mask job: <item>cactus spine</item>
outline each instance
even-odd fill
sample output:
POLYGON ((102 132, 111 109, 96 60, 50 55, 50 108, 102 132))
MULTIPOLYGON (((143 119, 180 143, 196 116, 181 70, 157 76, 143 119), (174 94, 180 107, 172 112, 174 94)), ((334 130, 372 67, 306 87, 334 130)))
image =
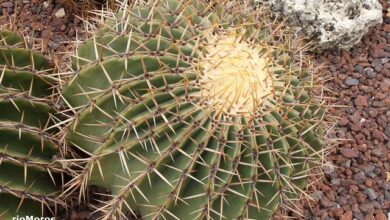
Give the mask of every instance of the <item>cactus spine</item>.
POLYGON ((23 38, 12 32, 1 30, 0 35, 0 202, 0 219, 10 219, 17 215, 24 216, 48 216, 45 209, 56 205, 57 201, 54 195, 61 190, 61 178, 62 168, 52 161, 60 153, 53 132, 55 131, 51 118, 55 111, 51 99, 54 92, 53 86, 54 80, 51 76, 53 69, 44 56, 40 55, 29 48, 23 38))
POLYGON ((306 58, 292 37, 266 23, 267 19, 258 12, 254 11, 244 14, 242 6, 238 4, 226 9, 223 2, 209 2, 178 0, 158 0, 148 4, 125 8, 114 16, 108 18, 94 37, 80 46, 73 64, 75 74, 62 90, 66 101, 76 113, 74 121, 67 136, 68 143, 78 148, 89 155, 85 160, 84 168, 71 182, 72 186, 97 185, 111 189, 110 201, 103 201, 99 209, 105 219, 123 219, 129 214, 149 219, 268 219, 280 205, 297 199, 306 183, 306 177, 311 166, 320 161, 323 149, 323 123, 325 111, 320 98, 311 97, 312 89, 321 86, 315 83, 306 58))

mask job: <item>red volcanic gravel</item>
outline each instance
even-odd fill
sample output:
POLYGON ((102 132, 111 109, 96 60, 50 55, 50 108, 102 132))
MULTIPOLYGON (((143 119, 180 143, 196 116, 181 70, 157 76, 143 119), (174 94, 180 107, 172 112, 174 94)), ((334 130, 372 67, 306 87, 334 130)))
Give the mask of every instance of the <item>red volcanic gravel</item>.
MULTIPOLYGON (((390 6, 390 1, 381 0, 384 11, 384 23, 375 27, 364 37, 360 43, 348 51, 329 51, 313 55, 318 64, 325 64, 327 75, 331 79, 326 83, 329 89, 326 93, 327 97, 332 97, 332 104, 343 106, 331 110, 331 114, 339 118, 335 136, 340 140, 339 144, 332 147, 324 178, 313 185, 311 195, 315 201, 310 202, 303 201, 298 205, 303 211, 304 219, 345 220, 385 220, 390 219, 390 181, 387 177, 387 172, 390 172, 390 17, 386 17, 387 10, 390 6)), ((61 53, 65 51, 70 41, 76 40, 76 32, 83 39, 83 22, 71 13, 65 10, 65 16, 60 18, 54 16, 62 6, 51 0, 0 0, 0 25, 13 23, 13 27, 23 34, 38 39, 42 46, 42 51, 54 57, 61 57, 61 53)), ((88 209, 75 209, 60 219, 91 219, 88 214, 88 209)), ((303 218, 292 212, 291 217, 303 218)))
POLYGON ((330 91, 325 95, 334 98, 333 105, 348 106, 347 108, 338 108, 331 110, 331 114, 339 117, 336 132, 336 137, 341 140, 339 144, 333 147, 329 158, 335 169, 329 173, 325 173, 325 178, 315 185, 318 202, 307 203, 303 201, 304 214, 306 219, 347 220, 385 220, 390 219, 390 181, 387 177, 387 172, 390 172, 390 17, 386 17, 390 1, 381 1, 383 6, 384 22, 373 29, 364 37, 360 43, 348 51, 329 51, 314 55, 317 62, 325 64, 327 73, 332 79, 328 81, 327 86, 330 91))
POLYGON ((47 53, 54 57, 61 57, 63 53, 67 51, 66 47, 70 45, 70 41, 76 41, 76 35, 78 39, 85 38, 83 21, 69 11, 65 10, 65 15, 62 17, 57 17, 55 14, 63 7, 52 0, 0 0, 0 25, 6 25, 6 27, 25 35, 32 39, 37 39, 37 42, 40 44, 42 52, 47 53))

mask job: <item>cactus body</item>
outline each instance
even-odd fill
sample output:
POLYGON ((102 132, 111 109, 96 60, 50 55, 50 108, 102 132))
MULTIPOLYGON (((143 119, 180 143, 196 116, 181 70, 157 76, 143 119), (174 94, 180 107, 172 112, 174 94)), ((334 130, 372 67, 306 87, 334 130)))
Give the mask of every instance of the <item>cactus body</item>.
POLYGON ((54 112, 52 103, 49 98, 53 95, 53 81, 50 77, 52 67, 44 57, 28 48, 23 38, 12 32, 1 30, 0 35, 0 202, 0 219, 10 219, 17 215, 24 216, 48 216, 48 213, 44 213, 46 206, 54 206, 56 202, 54 194, 60 191, 61 185, 54 185, 61 176, 61 169, 53 163, 53 158, 58 155, 58 147, 53 135, 54 129, 48 129, 53 125, 50 121, 51 116, 54 112))
POLYGON ((227 11, 223 6, 195 1, 160 0, 143 6, 135 6, 108 19, 94 37, 79 47, 73 66, 76 74, 63 89, 63 96, 77 113, 67 136, 68 143, 89 154, 85 168, 73 181, 74 185, 98 185, 111 189, 110 201, 104 201, 99 209, 106 219, 125 218, 126 214, 140 215, 145 219, 268 219, 275 211, 279 205, 298 198, 304 186, 312 162, 320 158, 323 146, 321 126, 324 111, 319 100, 311 97, 313 79, 304 59, 284 36, 273 34, 266 23, 256 21, 256 11, 244 16, 239 5, 227 11))

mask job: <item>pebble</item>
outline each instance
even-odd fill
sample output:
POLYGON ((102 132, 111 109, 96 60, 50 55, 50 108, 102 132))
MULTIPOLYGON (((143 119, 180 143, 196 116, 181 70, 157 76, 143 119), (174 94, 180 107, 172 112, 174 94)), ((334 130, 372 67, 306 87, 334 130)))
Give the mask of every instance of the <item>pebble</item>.
POLYGON ((383 156, 386 152, 386 150, 384 146, 375 146, 371 153, 373 155, 379 157, 383 156))
POLYGON ((346 212, 340 216, 340 220, 352 220, 353 215, 352 211, 348 211, 346 212))
POLYGON ((337 186, 341 185, 341 183, 340 179, 332 179, 331 181, 331 185, 337 186))
POLYGON ((368 106, 368 96, 364 96, 360 95, 354 100, 356 101, 354 101, 356 106, 368 106))
POLYGON ((386 127, 385 129, 385 133, 389 139, 390 137, 390 125, 386 127))
POLYGON ((374 171, 375 167, 371 165, 362 165, 364 166, 360 166, 359 169, 361 169, 366 174, 372 173, 374 171))
POLYGON ((365 220, 375 220, 375 217, 371 214, 367 214, 364 219, 365 220))
POLYGON ((360 204, 360 210, 365 213, 373 213, 375 208, 374 209, 374 204, 370 202, 371 203, 368 203, 360 204))
POLYGON ((386 200, 390 201, 390 192, 386 191, 385 192, 385 196, 384 194, 385 200, 386 200))
POLYGON ((316 191, 312 193, 311 192, 310 196, 313 200, 317 202, 323 198, 323 192, 319 191, 316 191))
POLYGON ((374 78, 376 75, 376 73, 373 68, 369 67, 368 67, 364 69, 363 72, 365 74, 370 78, 374 78))
POLYGON ((55 14, 56 17, 59 18, 63 18, 66 14, 65 13, 65 9, 64 8, 60 8, 55 14))
POLYGON ((363 68, 360 64, 356 64, 354 67, 354 71, 360 73, 362 73, 363 69, 363 68))
POLYGON ((380 212, 376 214, 375 219, 378 220, 388 220, 386 216, 383 212, 380 212))
POLYGON ((353 149, 349 148, 342 148, 341 151, 341 153, 344 157, 349 158, 354 158, 359 156, 359 153, 357 149, 351 148, 353 149))
POLYGON ((374 190, 371 188, 366 188, 364 191, 364 193, 368 196, 370 200, 375 200, 377 198, 377 194, 376 194, 375 190, 374 190))
POLYGON ((359 84, 359 80, 355 78, 350 77, 346 79, 345 84, 350 86, 354 86, 359 84))
POLYGON ((323 168, 324 173, 329 174, 330 174, 335 170, 334 165, 330 162, 332 161, 327 161, 326 163, 322 165, 322 170, 323 168))
POLYGON ((324 195, 320 201, 321 205, 326 208, 329 208, 335 206, 335 203, 331 201, 326 197, 324 195))
POLYGON ((13 3, 11 2, 5 2, 0 5, 3 7, 8 8, 13 7, 13 3))
POLYGON ((353 175, 353 180, 354 180, 359 184, 363 184, 365 182, 366 178, 365 174, 363 173, 365 172, 360 171, 353 175))
MULTIPOLYGON (((374 67, 375 71, 379 72, 383 69, 383 65, 379 64, 375 66, 374 67)), ((376 74, 373 74, 374 77, 375 77, 376 74)), ((369 77, 372 78, 373 78, 373 77, 369 77)))

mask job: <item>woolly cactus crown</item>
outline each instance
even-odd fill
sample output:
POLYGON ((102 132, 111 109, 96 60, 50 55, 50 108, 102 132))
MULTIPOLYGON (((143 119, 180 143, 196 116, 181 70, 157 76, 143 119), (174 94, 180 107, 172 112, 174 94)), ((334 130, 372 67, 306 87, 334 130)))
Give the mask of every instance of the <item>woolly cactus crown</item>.
POLYGON ((322 123, 325 111, 319 98, 312 97, 311 90, 317 87, 308 63, 297 41, 272 24, 259 12, 253 11, 240 4, 226 6, 226 1, 213 1, 209 2, 178 0, 158 0, 144 5, 124 6, 120 12, 114 15, 107 15, 101 29, 89 40, 78 48, 73 67, 75 74, 64 87, 63 95, 76 114, 67 136, 68 143, 78 148, 89 156, 83 160, 85 168, 71 181, 71 186, 99 185, 111 190, 110 200, 103 202, 98 208, 106 219, 125 218, 128 214, 149 219, 237 219, 267 219, 274 213, 278 206, 298 198, 305 184, 310 166, 321 158, 323 143, 322 123))

